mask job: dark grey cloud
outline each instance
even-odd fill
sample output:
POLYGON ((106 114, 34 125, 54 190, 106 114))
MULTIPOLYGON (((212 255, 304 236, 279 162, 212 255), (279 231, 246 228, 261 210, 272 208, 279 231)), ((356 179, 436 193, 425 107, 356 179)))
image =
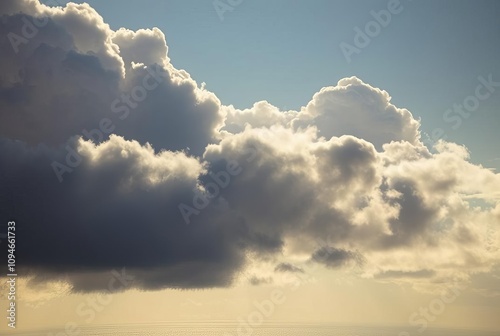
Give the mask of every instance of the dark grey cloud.
POLYGON ((182 287, 189 288, 228 286, 232 281, 232 277, 244 265, 244 255, 238 241, 243 238, 237 225, 230 225, 236 219, 213 208, 207 208, 202 222, 195 219, 192 225, 185 225, 178 209, 178 204, 192 197, 192 189, 196 187, 196 178, 188 175, 197 168, 197 162, 181 154, 173 155, 148 153, 137 144, 126 144, 124 140, 115 137, 100 148, 103 159, 98 166, 93 166, 91 159, 83 154, 81 166, 61 184, 54 180, 50 161, 59 157, 61 152, 41 146, 33 150, 18 142, 2 140, 0 155, 0 173, 2 184, 1 221, 16 220, 18 237, 16 249, 19 273, 25 275, 43 273, 45 279, 62 275, 75 279, 75 290, 99 290, 99 276, 92 282, 77 281, 80 272, 105 273, 112 269, 126 267, 137 279, 136 285, 142 288, 182 287), (149 171, 148 160, 152 160, 158 171, 149 171), (164 179, 154 183, 151 179, 164 179), (125 150, 128 156, 122 155, 125 150))
POLYGON ((268 277, 258 277, 254 275, 255 276, 250 277, 249 279, 249 283, 254 286, 257 286, 266 284, 270 284, 273 282, 272 278, 268 277))
POLYGON ((222 116, 220 112, 219 100, 212 94, 199 98, 200 93, 193 81, 184 81, 180 83, 176 83, 171 70, 164 69, 155 63, 150 68, 155 70, 149 70, 140 67, 129 71, 129 77, 122 93, 119 98, 114 98, 111 104, 111 113, 118 117, 117 126, 115 133, 123 135, 128 139, 133 139, 143 143, 150 142, 156 149, 185 150, 197 155, 201 155, 207 144, 216 141, 216 130, 222 121, 222 116), (151 71, 157 72, 159 81, 158 86, 150 90, 142 89, 145 85, 144 79, 149 77, 149 85, 156 86, 155 79, 150 75, 151 71), (137 97, 142 98, 140 91, 145 93, 145 99, 134 100, 134 93, 137 97), (129 105, 124 97, 129 97, 131 101, 129 105))
POLYGON ((283 272, 300 273, 304 273, 304 270, 301 268, 292 264, 288 263, 281 263, 277 265, 276 266, 274 270, 276 272, 283 272))
POLYGON ((323 265, 329 268, 339 268, 353 263, 358 265, 362 265, 364 261, 363 256, 359 252, 355 251, 350 251, 345 249, 326 246, 315 251, 311 256, 311 260, 315 262, 323 265))
POLYGON ((386 236, 381 242, 384 248, 389 248, 398 247, 412 243, 416 240, 424 240, 430 244, 432 244, 433 239, 432 235, 427 235, 429 228, 438 221, 440 208, 437 204, 430 205, 425 202, 422 195, 419 195, 413 181, 401 179, 401 180, 392 181, 392 189, 402 194, 401 197, 396 201, 401 210, 398 217, 389 221, 391 234, 386 236))

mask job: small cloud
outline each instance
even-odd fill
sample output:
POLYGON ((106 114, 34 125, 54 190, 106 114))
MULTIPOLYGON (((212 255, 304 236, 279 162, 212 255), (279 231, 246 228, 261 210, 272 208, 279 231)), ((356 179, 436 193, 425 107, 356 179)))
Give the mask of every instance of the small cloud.
POLYGON ((257 286, 265 284, 271 284, 273 281, 274 280, 270 277, 264 277, 260 278, 254 275, 250 278, 249 279, 249 283, 254 286, 257 286))
POLYGON ((348 264, 354 262, 359 265, 363 264, 364 260, 363 256, 359 253, 355 251, 351 251, 339 248, 335 248, 330 246, 322 247, 314 252, 311 258, 312 261, 319 263, 329 268, 339 268, 348 264))
POLYGON ((276 272, 283 272, 300 273, 304 273, 304 270, 301 268, 293 265, 289 263, 281 263, 277 265, 274 270, 276 272))

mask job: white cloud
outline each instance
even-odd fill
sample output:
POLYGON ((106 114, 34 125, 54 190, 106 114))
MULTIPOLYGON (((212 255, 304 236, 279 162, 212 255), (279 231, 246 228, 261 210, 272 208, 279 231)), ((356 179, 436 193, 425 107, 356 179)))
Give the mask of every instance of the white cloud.
POLYGON ((419 128, 420 124, 408 110, 397 107, 390 103, 391 98, 387 92, 366 84, 356 77, 341 79, 335 87, 325 87, 318 92, 303 110, 303 114, 295 122, 296 127, 313 124, 317 126, 321 135, 327 138, 349 134, 373 143, 377 149, 381 149, 383 144, 405 140, 415 145, 419 144, 420 135, 419 128))
POLYGON ((156 63, 163 65, 167 65, 169 61, 167 54, 168 48, 166 42, 165 36, 161 30, 156 27, 152 29, 140 29, 136 32, 123 28, 113 33, 112 38, 113 42, 119 47, 119 53, 128 68, 132 62, 138 63, 142 63, 147 65, 156 63))

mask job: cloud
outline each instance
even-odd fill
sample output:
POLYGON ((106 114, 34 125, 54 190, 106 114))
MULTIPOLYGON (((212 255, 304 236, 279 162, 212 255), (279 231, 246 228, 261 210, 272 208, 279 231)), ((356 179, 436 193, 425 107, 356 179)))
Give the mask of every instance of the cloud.
POLYGON ((263 278, 255 276, 253 276, 249 279, 249 283, 254 286, 257 286, 265 284, 269 284, 273 282, 272 278, 263 278))
POLYGON ((300 273, 304 273, 304 270, 301 268, 293 265, 289 263, 280 263, 274 268, 275 272, 283 272, 300 273))
POLYGON ((183 153, 166 151, 157 153, 149 146, 142 147, 136 141, 127 141, 113 134, 110 140, 99 145, 80 140, 74 144, 82 158, 82 164, 62 183, 55 182, 50 161, 60 155, 56 149, 41 147, 30 149, 20 142, 4 141, 1 147, 2 176, 9 176, 3 182, 4 190, 14 198, 2 202, 2 216, 13 217, 18 224, 17 233, 25 237, 18 242, 17 258, 24 261, 18 266, 19 273, 37 276, 34 281, 52 279, 64 275, 73 282, 74 290, 96 290, 107 284, 109 269, 125 267, 137 277, 137 286, 142 288, 181 287, 215 287, 230 284, 233 274, 244 263, 243 255, 238 246, 237 235, 231 237, 230 219, 222 219, 223 214, 215 214, 204 220, 203 225, 185 226, 178 209, 178 203, 191 196, 192 190, 198 188, 197 176, 204 172, 204 167, 198 160, 183 153), (86 281, 77 281, 85 276, 86 281))
POLYGON ((395 141, 406 141, 417 146, 420 141, 420 134, 419 130, 420 122, 414 119, 411 113, 406 109, 398 108, 390 103, 391 98, 387 92, 371 86, 355 77, 341 79, 335 87, 325 87, 320 90, 303 110, 301 116, 294 121, 295 128, 313 124, 318 127, 320 135, 327 138, 349 134, 371 142, 377 149, 381 149, 383 145, 395 141))
POLYGON ((118 46, 121 56, 126 67, 131 67, 132 62, 146 64, 160 64, 165 65, 169 63, 169 60, 167 55, 168 49, 166 42, 165 36, 162 31, 155 27, 152 29, 140 29, 136 32, 123 28, 121 28, 112 34, 112 41, 118 46))
POLYGON ((312 255, 311 260, 315 262, 319 263, 329 268, 337 268, 348 265, 348 264, 353 262, 359 264, 363 264, 363 257, 357 252, 350 251, 343 249, 331 247, 322 247, 314 252, 312 255))
POLYGON ((2 49, 9 51, 2 55, 2 72, 7 80, 0 82, 0 130, 3 136, 36 145, 42 143, 52 145, 64 144, 73 135, 84 135, 97 127, 103 118, 112 119, 115 133, 144 143, 149 142, 157 149, 188 150, 197 155, 201 155, 206 144, 216 140, 218 136, 217 130, 224 120, 218 98, 212 93, 200 88, 187 72, 173 68, 169 63, 165 37, 159 29, 132 31, 123 29, 113 32, 98 13, 88 5, 68 3, 64 8, 52 8, 30 2, 24 2, 25 6, 15 6, 7 2, 11 7, 10 12, 19 14, 5 15, 0 31, 4 35, 14 34, 23 40, 22 44, 3 39, 2 49), (42 18, 46 21, 41 28, 34 24, 42 18), (25 31, 32 32, 26 37, 22 37, 25 31))
MULTIPOLYGON (((320 89, 299 111, 281 111, 264 100, 243 111, 225 104, 190 77, 189 73, 170 64, 165 34, 158 29, 112 31, 99 14, 87 4, 51 8, 34 1, 2 1, 1 35, 17 34, 25 40, 2 40, 0 95, 0 221, 17 220, 19 272, 40 288, 51 288, 62 282, 78 292, 106 290, 110 271, 125 269, 135 278, 132 287, 150 290, 165 288, 206 288, 231 286, 252 264, 273 260, 270 272, 306 272, 311 262, 379 281, 434 283, 489 272, 500 259, 498 225, 500 221, 500 175, 470 162, 467 148, 442 140, 429 149, 420 142, 420 122, 407 110, 393 105, 389 94, 354 77, 341 79, 336 85, 320 89), (188 226, 179 206, 183 204, 191 207, 188 226), (29 23, 38 29, 23 37, 29 23), (328 237, 326 245, 317 243, 328 237)), ((253 281, 261 284, 266 278, 253 281)))

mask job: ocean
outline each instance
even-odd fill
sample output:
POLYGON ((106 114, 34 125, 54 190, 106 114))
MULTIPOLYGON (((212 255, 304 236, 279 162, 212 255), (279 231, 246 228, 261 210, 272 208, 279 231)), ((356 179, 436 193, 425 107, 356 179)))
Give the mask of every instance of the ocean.
POLYGON ((500 332, 471 330, 465 329, 446 329, 430 328, 422 332, 406 327, 366 327, 315 325, 293 325, 295 326, 277 324, 252 327, 233 324, 213 324, 207 325, 182 323, 184 324, 177 324, 112 325, 89 327, 80 327, 76 329, 65 331, 64 328, 32 331, 28 332, 16 331, 8 335, 31 336, 125 336, 219 336, 415 336, 419 335, 426 336, 500 336, 500 332))

